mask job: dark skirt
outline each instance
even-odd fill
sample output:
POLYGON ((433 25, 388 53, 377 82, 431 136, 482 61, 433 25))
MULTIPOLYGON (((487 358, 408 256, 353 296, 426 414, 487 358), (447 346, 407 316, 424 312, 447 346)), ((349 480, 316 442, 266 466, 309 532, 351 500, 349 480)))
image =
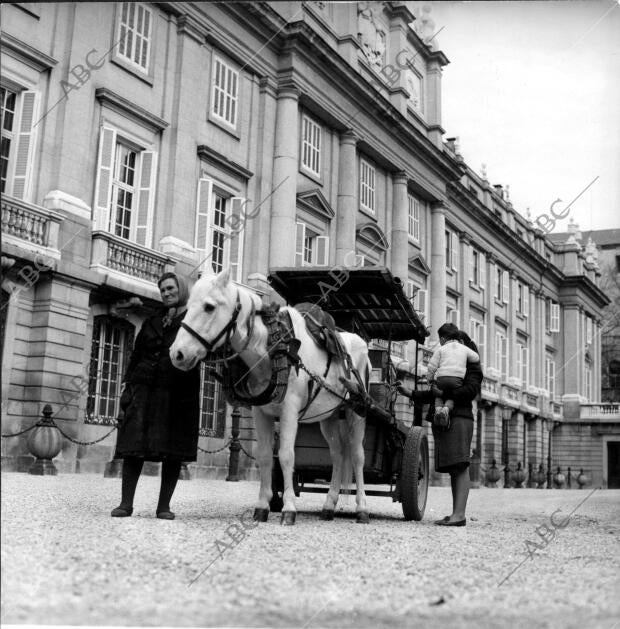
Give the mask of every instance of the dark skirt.
POLYGON ((435 471, 442 473, 459 473, 469 465, 474 426, 473 417, 456 416, 451 418, 451 426, 447 431, 433 426, 433 432, 435 447, 435 471))
POLYGON ((115 457, 120 458, 134 456, 150 461, 174 460, 188 462, 195 461, 197 456, 198 431, 199 427, 199 410, 198 387, 194 387, 195 394, 182 396, 177 392, 164 388, 155 388, 145 384, 130 384, 131 390, 130 401, 120 422, 118 432, 115 457))

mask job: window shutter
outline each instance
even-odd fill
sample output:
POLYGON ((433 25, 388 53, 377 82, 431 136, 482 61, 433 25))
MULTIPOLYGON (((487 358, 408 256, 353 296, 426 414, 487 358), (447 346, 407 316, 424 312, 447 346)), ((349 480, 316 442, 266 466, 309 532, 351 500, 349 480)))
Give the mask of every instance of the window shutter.
POLYGON ((523 313, 524 317, 528 317, 529 315, 529 286, 525 285, 523 287, 523 313))
POLYGON ((473 319, 470 319, 469 331, 469 335, 471 339, 475 342, 477 342, 476 339, 476 333, 477 321, 473 319))
POLYGON ((114 161, 116 149, 116 131, 108 127, 101 127, 99 145, 97 168, 97 176, 95 189, 94 208, 94 228, 98 230, 109 230, 111 196, 114 161))
POLYGON ((550 332, 560 332, 560 307, 558 303, 551 302, 551 311, 550 332))
POLYGON ((213 181, 202 177, 198 182, 196 213, 196 221, 194 245, 199 255, 199 267, 202 273, 212 268, 210 261, 212 253, 210 249, 211 241, 210 235, 211 223, 211 214, 213 181))
POLYGON ((486 324, 481 324, 478 329, 478 338, 477 343, 479 351, 480 360, 483 365, 485 363, 486 353, 486 324))
POLYGON ((37 120, 39 107, 39 92, 25 90, 21 92, 21 110, 19 118, 19 128, 16 139, 17 143, 15 154, 15 163, 12 188, 12 195, 20 199, 29 199, 31 194, 33 165, 36 146, 36 127, 33 126, 37 120))
POLYGON ((458 326, 459 326, 459 322, 460 314, 458 309, 451 309, 449 313, 449 321, 454 324, 458 326))
POLYGON ((243 212, 245 199, 240 197, 232 197, 230 201, 231 205, 231 215, 236 218, 232 223, 235 227, 229 235, 229 264, 233 281, 242 283, 244 234, 245 223, 241 217, 243 212))
POLYGON ((503 303, 509 303, 510 283, 510 277, 508 271, 502 271, 502 299, 503 303))
POLYGON ((502 336, 500 332, 496 332, 495 339, 495 366, 497 370, 501 373, 502 367, 501 357, 502 353, 502 336))
POLYGON ((498 288, 499 274, 499 270, 497 266, 498 265, 493 264, 492 267, 492 277, 493 283, 494 297, 495 299, 499 299, 498 288))
POLYGON ((592 342, 592 333, 593 329, 592 324, 592 320, 589 316, 586 319, 586 342, 589 346, 592 342))
POLYGON ((474 265, 474 248, 470 245, 466 245, 467 249, 467 276, 469 281, 475 283, 474 270, 475 266, 474 265))
POLYGON ((520 343, 516 345, 517 372, 517 376, 520 378, 522 377, 523 365, 523 347, 520 343))
POLYGON ((304 247, 306 227, 304 223, 300 222, 296 222, 296 235, 295 258, 295 266, 304 266, 304 247))
POLYGON ((485 288, 486 280, 486 258, 483 252, 479 252, 479 274, 478 283, 481 288, 485 288))
POLYGON ((319 236, 315 238, 316 266, 327 266, 329 263, 329 237, 323 236, 319 236))
POLYGON ((550 378, 549 385, 550 399, 553 400, 555 399, 555 392, 556 388, 555 379, 555 362, 552 360, 550 360, 549 365, 549 370, 550 378))
POLYGON ((152 151, 143 151, 141 154, 141 163, 138 194, 138 200, 137 219, 135 223, 135 242, 147 247, 151 247, 152 243, 152 234, 153 214, 157 169, 157 153, 152 151))
POLYGON ((522 362, 522 367, 523 371, 522 376, 523 386, 527 387, 529 383, 529 348, 524 346, 522 351, 523 355, 522 362))
POLYGON ((451 236, 452 242, 452 258, 451 265, 453 270, 458 271, 458 258, 459 250, 458 252, 459 244, 459 240, 457 232, 452 232, 451 236))
POLYGON ((508 342, 508 338, 502 335, 502 374, 505 378, 509 378, 509 363, 508 342))

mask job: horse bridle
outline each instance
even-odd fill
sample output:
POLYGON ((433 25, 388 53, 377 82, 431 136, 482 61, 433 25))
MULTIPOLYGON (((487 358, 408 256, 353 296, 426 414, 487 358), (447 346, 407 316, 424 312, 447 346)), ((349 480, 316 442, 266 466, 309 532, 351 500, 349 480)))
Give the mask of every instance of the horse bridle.
MULTIPOLYGON (((187 324, 185 322, 181 322, 180 326, 201 343, 206 349, 208 353, 212 353, 216 346, 223 336, 226 336, 224 343, 224 347, 229 343, 230 339, 236 328, 237 320, 242 307, 240 299, 239 291, 237 291, 237 298, 235 308, 230 320, 211 342, 208 341, 199 334, 187 324)), ((249 343, 251 335, 249 328, 246 342, 244 348, 235 354, 235 356, 245 349, 249 343)), ((249 324, 253 317, 255 310, 254 303, 252 302, 251 312, 249 318, 249 324)))

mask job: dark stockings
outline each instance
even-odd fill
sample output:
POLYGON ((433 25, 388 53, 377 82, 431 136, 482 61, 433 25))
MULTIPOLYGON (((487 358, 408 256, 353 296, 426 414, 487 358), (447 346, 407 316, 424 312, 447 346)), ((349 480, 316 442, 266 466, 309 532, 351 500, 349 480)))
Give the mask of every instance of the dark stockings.
POLYGON ((181 465, 181 461, 165 461, 162 463, 161 478, 161 485, 157 509, 157 513, 165 511, 170 511, 170 501, 174 492, 179 476, 181 465))
POLYGON ((123 462, 122 483, 122 495, 120 507, 127 510, 131 511, 133 507, 133 503, 137 484, 143 466, 144 460, 136 457, 126 457, 123 462))

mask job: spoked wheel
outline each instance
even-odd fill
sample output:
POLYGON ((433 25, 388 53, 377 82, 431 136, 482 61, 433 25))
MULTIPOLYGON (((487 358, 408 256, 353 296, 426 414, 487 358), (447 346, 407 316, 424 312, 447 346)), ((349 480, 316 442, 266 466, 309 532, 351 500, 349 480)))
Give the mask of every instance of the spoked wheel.
POLYGON ((412 426, 407 436, 404 448, 400 482, 402 505, 405 520, 421 520, 424 514, 427 498, 429 479, 429 459, 428 440, 423 428, 419 426, 412 426))
POLYGON ((282 471, 278 457, 274 456, 272 471, 272 489, 273 495, 269 503, 270 511, 277 513, 281 512, 283 507, 283 492, 284 488, 282 471))

